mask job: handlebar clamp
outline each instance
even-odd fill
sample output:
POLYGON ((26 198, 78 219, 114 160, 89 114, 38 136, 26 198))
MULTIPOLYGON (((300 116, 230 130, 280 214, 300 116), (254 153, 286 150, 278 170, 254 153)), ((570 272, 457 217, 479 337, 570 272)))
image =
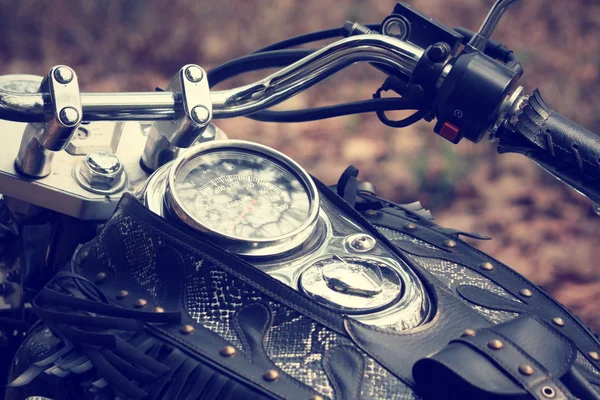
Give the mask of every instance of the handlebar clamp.
POLYGON ((74 71, 69 67, 61 65, 52 68, 42 82, 38 91, 40 93, 48 93, 51 100, 46 103, 52 106, 44 108, 44 123, 29 123, 25 130, 15 164, 21 173, 36 178, 46 177, 51 171, 51 164, 54 152, 62 150, 67 146, 73 134, 81 123, 83 114, 77 77, 74 71))
POLYGON ((167 89, 176 99, 176 103, 181 102, 183 107, 179 112, 176 120, 158 120, 152 126, 142 156, 142 163, 148 169, 153 171, 176 157, 180 148, 190 147, 199 137, 201 141, 208 141, 214 139, 214 131, 207 130, 212 118, 212 105, 208 80, 205 71, 197 65, 190 64, 182 67, 172 80, 167 89), (206 132, 207 137, 203 136, 206 132))

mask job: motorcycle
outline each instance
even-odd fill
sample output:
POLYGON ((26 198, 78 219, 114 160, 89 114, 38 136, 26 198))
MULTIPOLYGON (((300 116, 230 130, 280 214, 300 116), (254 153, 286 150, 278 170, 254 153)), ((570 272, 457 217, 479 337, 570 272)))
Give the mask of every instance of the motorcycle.
POLYGON ((194 64, 182 66, 165 90, 148 93, 80 93, 76 72, 63 64, 52 68, 46 76, 12 75, 0 77, 0 125, 7 138, 0 161, 1 225, 0 376, 7 380, 6 399, 389 399, 600 399, 600 341, 577 317, 536 285, 507 266, 469 245, 462 238, 485 239, 481 235, 438 226, 420 203, 396 204, 378 196, 373 184, 358 179, 358 170, 351 165, 332 188, 323 184, 285 154, 250 141, 231 140, 212 121, 243 116, 260 121, 304 122, 373 111, 385 125, 400 129, 421 120, 436 121, 434 131, 455 145, 463 139, 478 143, 488 136, 501 153, 520 153, 600 205, 600 138, 550 109, 537 90, 528 96, 518 84, 524 70, 513 51, 490 37, 505 12, 516 0, 497 0, 478 32, 448 28, 407 4, 399 2, 380 25, 347 22, 343 27, 288 39, 207 71, 194 64), (357 62, 365 62, 389 76, 370 100, 288 112, 269 109, 357 62), (260 81, 229 90, 211 90, 212 86, 245 72, 282 68, 260 81), (295 48, 303 43, 344 37, 318 49, 295 48), (385 114, 394 110, 414 110, 411 116, 395 122, 385 114))

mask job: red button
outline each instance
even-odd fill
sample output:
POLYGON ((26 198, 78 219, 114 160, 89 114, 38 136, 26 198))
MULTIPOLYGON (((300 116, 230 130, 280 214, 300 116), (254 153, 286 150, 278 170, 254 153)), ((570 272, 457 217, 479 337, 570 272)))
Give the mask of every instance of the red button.
POLYGON ((460 128, 450 122, 446 121, 448 122, 445 122, 440 130, 439 135, 443 137, 453 143, 458 143, 460 128))

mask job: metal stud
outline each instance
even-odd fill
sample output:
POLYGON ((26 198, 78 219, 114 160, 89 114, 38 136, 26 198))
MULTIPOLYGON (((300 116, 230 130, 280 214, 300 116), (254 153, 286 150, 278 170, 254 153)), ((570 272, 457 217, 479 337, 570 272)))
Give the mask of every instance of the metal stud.
POLYGON ((210 119, 211 114, 207 107, 201 105, 193 108, 191 112, 191 116, 194 121, 199 124, 203 124, 207 123, 210 119))
POLYGON ((74 125, 76 124, 79 119, 79 112, 73 107, 65 107, 60 111, 59 116, 60 121, 69 126, 74 125))
POLYGON ((592 351, 590 352, 588 352, 587 355, 595 361, 600 361, 600 354, 598 352, 592 351))
POLYGON ((278 371, 273 369, 267 371, 263 374, 263 378, 267 381, 271 382, 276 381, 279 377, 280 375, 278 371))
POLYGON ((480 264, 480 266, 483 270, 488 271, 493 271, 494 269, 494 265, 492 263, 488 262, 483 262, 485 263, 480 264))
POLYGON ((555 397, 556 396, 556 392, 555 391, 552 387, 548 386, 545 386, 541 388, 541 392, 543 396, 550 399, 555 397))
POLYGON ((476 335, 476 331, 475 331, 471 329, 467 329, 462 333, 461 337, 472 337, 476 335))
POLYGON ((124 299, 129 296, 129 292, 126 290, 121 290, 116 294, 117 299, 124 299))
POLYGON ((404 228, 407 230, 411 230, 411 231, 416 229, 417 228, 416 224, 412 223, 408 223, 404 225, 404 228))
POLYGON ((97 274, 95 278, 95 282, 98 284, 103 282, 106 279, 107 275, 105 272, 101 272, 97 274))
POLYGON ((140 298, 141 299, 137 299, 134 303, 134 307, 138 308, 142 308, 146 306, 148 302, 147 301, 146 299, 140 298))
POLYGON ((449 248, 453 248, 457 246, 457 243, 453 240, 446 240, 444 243, 445 246, 449 248))
POLYGON ((180 332, 183 334, 192 334, 195 330, 195 328, 191 325, 189 325, 185 324, 187 325, 182 325, 180 328, 180 332))
POLYGON ((231 346, 225 346, 220 350, 220 354, 225 357, 231 357, 235 355, 236 353, 236 351, 235 347, 231 346))
POLYGON ((368 210, 366 210, 365 213, 367 216, 373 216, 377 215, 377 211, 370 209, 368 210))
POLYGON ((534 373, 535 372, 532 366, 527 364, 523 364, 519 366, 519 372, 522 374, 526 376, 532 376, 534 373))
POLYGON ((488 347, 493 350, 501 350, 504 346, 503 342, 499 341, 501 340, 493 339, 488 342, 488 347))
POLYGON ((73 71, 69 68, 64 66, 62 66, 55 69, 54 74, 55 78, 58 82, 62 84, 66 84, 70 83, 73 79, 74 75, 73 71))
POLYGON ((165 312, 164 308, 160 307, 156 307, 152 310, 154 311, 152 312, 161 313, 165 312))
POLYGON ((531 298, 533 296, 533 292, 531 290, 527 289, 521 289, 519 292, 520 295, 527 298, 531 298))
POLYGON ((361 234, 353 235, 347 238, 347 243, 351 249, 357 252, 367 252, 371 250, 375 247, 376 243, 375 239, 369 235, 361 234))
POLYGON ((552 322, 556 325, 560 327, 564 327, 565 326, 565 322, 562 318, 558 317, 554 317, 552 320, 552 322))
POLYGON ((189 66, 185 71, 186 78, 192 82, 196 83, 200 82, 203 78, 204 74, 202 70, 202 69, 197 66, 189 66))

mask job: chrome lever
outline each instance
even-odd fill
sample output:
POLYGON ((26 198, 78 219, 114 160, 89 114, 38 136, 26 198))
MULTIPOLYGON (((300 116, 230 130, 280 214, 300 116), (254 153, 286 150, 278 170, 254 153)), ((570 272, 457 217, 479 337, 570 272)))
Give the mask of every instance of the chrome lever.
POLYGON ((480 51, 484 51, 487 43, 499 22, 508 8, 520 0, 497 0, 491 9, 479 30, 473 37, 467 45, 480 51))

